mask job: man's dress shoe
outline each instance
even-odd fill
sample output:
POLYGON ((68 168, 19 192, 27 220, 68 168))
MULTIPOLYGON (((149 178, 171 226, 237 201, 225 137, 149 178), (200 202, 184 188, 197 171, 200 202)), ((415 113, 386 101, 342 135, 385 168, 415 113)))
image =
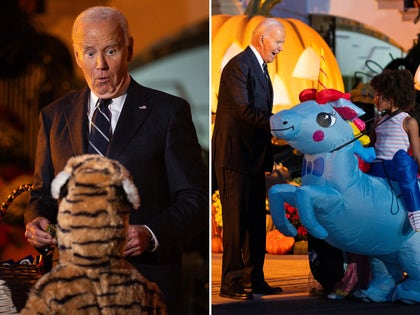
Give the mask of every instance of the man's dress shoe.
POLYGON ((219 295, 222 297, 234 299, 239 300, 251 300, 253 297, 251 292, 245 291, 242 287, 238 286, 230 288, 221 288, 220 293, 219 295))
POLYGON ((248 292, 252 293, 252 286, 251 282, 246 282, 244 285, 244 289, 247 293, 248 292))
POLYGON ((272 287, 269 285, 264 281, 264 282, 252 285, 252 293, 257 294, 270 295, 274 295, 282 293, 282 291, 283 291, 281 287, 272 287))

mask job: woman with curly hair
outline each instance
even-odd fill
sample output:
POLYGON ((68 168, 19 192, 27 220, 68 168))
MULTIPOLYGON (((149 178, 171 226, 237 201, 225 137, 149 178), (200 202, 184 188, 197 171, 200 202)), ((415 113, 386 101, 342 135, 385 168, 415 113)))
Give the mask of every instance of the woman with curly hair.
POLYGON ((373 77, 371 84, 375 92, 374 102, 377 110, 381 114, 376 121, 374 126, 376 159, 370 166, 369 174, 382 177, 397 181, 408 212, 408 217, 411 225, 415 231, 420 231, 420 193, 417 182, 417 175, 420 164, 420 152, 419 127, 416 119, 408 114, 414 110, 416 94, 413 76, 408 70, 402 69, 387 70, 373 77))

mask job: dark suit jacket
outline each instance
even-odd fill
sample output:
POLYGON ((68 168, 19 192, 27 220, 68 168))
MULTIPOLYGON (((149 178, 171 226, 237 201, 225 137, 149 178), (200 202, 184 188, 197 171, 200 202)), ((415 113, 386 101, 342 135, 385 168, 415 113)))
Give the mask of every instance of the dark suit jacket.
POLYGON ((224 68, 221 77, 218 98, 218 104, 212 140, 212 161, 214 165, 246 173, 252 174, 263 171, 271 171, 273 163, 269 120, 272 110, 273 97, 271 84, 266 79, 256 57, 251 48, 247 47, 244 51, 231 59, 224 68))
MULTIPOLYGON (((138 189, 141 201, 140 209, 131 213, 130 224, 147 224, 155 234, 160 244, 158 252, 144 254, 134 259, 138 262, 155 265, 179 264, 182 243, 207 227, 208 223, 208 173, 205 169, 201 155, 201 151, 191 117, 189 104, 183 99, 142 86, 131 79, 125 103, 121 113, 110 144, 108 157, 119 161, 129 170, 138 189)), ((87 150, 88 123, 87 106, 90 90, 85 88, 67 95, 46 107, 40 112, 40 120, 34 178, 35 187, 31 194, 31 200, 25 215, 25 221, 28 222, 41 215, 56 223, 57 202, 51 198, 50 184, 54 177, 62 170, 70 157, 85 154, 87 150)))

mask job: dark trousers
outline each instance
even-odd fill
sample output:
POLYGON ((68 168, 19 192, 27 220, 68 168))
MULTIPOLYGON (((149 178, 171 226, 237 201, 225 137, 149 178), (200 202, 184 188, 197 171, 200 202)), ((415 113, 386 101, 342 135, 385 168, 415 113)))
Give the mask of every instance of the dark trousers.
POLYGON ((215 169, 222 207, 223 229, 223 244, 222 277, 221 282, 223 287, 231 287, 236 281, 257 283, 264 280, 263 266, 265 257, 266 231, 265 227, 266 213, 265 208, 266 200, 265 179, 264 172, 257 174, 246 174, 228 169, 216 167, 215 169))
POLYGON ((184 295, 184 288, 182 268, 181 258, 172 264, 163 264, 157 265, 140 263, 135 258, 129 257, 126 259, 133 265, 134 265, 139 272, 150 281, 154 282, 157 284, 163 295, 166 306, 167 307, 168 315, 181 315, 185 314, 184 295))

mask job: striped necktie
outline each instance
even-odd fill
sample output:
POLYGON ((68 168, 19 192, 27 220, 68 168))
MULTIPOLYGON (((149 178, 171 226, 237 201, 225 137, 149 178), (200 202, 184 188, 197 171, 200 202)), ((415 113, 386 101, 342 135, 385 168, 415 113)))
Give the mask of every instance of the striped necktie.
POLYGON ((268 70, 267 63, 263 62, 262 66, 263 68, 264 73, 267 80, 269 80, 269 75, 268 70))
POLYGON ((91 122, 91 128, 89 136, 89 140, 88 153, 97 154, 104 156, 106 155, 109 143, 112 135, 111 122, 111 113, 109 109, 108 105, 112 103, 112 99, 100 99, 93 115, 91 122))
MULTIPOLYGON (((264 74, 266 78, 268 84, 269 90, 269 98, 270 96, 269 102, 271 107, 272 107, 273 97, 273 89, 271 81, 269 76, 267 63, 265 62, 263 62, 262 66, 264 74)), ((272 110, 271 108, 270 111, 272 110)))

